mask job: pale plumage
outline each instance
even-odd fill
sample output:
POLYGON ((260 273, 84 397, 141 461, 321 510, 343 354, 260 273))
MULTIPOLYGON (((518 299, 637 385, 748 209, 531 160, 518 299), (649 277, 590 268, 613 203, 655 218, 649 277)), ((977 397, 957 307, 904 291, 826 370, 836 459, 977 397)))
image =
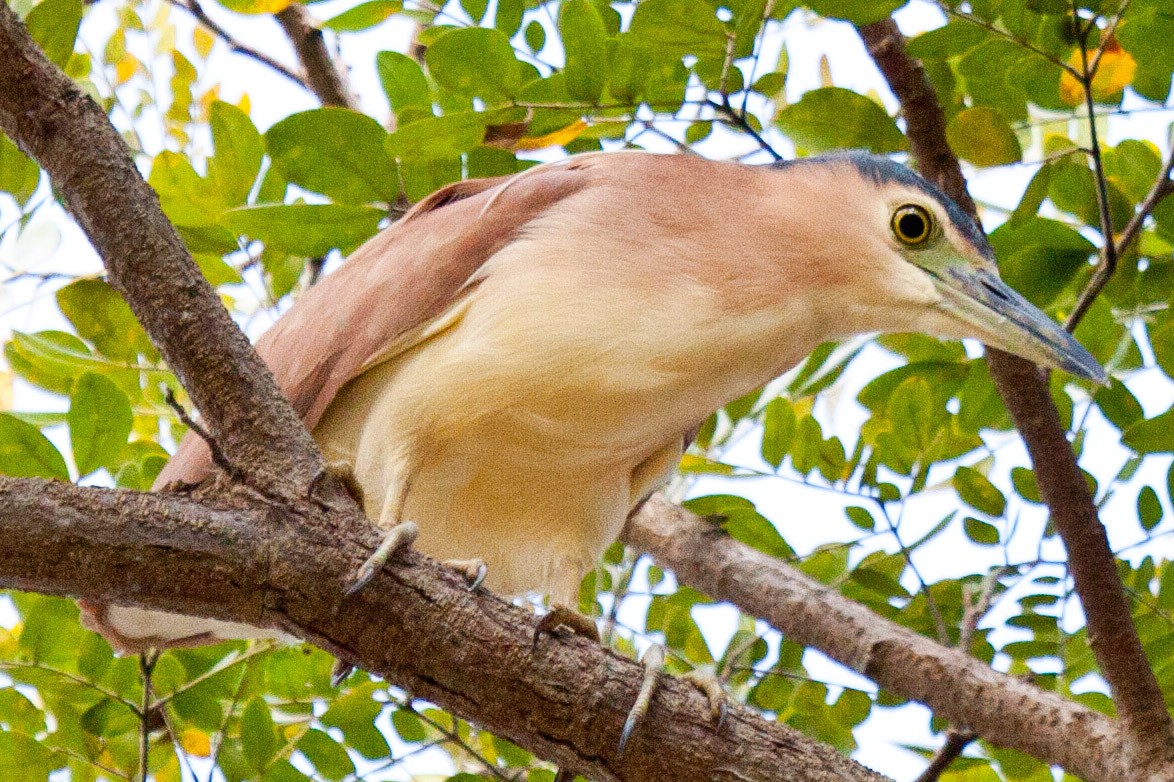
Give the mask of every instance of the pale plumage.
MULTIPOLYGON (((868 331, 922 330, 949 337, 974 336, 1017 349, 988 327, 945 309, 937 273, 905 260, 888 226, 893 208, 911 202, 930 214, 942 241, 974 271, 993 272, 986 240, 938 194, 912 175, 883 175, 893 163, 859 156, 772 168, 639 153, 583 155, 506 179, 459 183, 440 190, 307 291, 256 346, 329 459, 353 464, 369 518, 386 528, 405 518, 420 525, 417 548, 436 558, 482 558, 488 565, 488 587, 509 594, 539 591, 573 604, 579 580, 616 536, 630 510, 668 477, 680 456, 685 434, 718 406, 762 384, 795 364, 822 341, 868 331)), ((113 608, 99 624, 126 647, 145 635, 152 643, 208 630, 217 638, 256 634, 256 630, 192 620, 177 630, 155 612, 113 608)), ((213 468, 205 444, 189 434, 157 483, 203 480, 213 468)), ((1027 345, 1018 352, 1055 362, 1054 354, 1027 345)))

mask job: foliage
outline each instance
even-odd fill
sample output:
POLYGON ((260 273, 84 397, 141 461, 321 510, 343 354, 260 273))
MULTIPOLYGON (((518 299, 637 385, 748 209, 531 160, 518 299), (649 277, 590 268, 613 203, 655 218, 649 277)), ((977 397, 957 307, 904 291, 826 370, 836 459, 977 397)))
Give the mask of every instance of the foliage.
MULTIPOLYGON (((438 7, 421 0, 352 2, 317 17, 339 47, 405 18, 417 25, 412 50, 379 52, 366 64, 384 95, 362 95, 365 114, 336 106, 286 113, 262 130, 241 84, 215 81, 234 57, 221 29, 194 22, 184 9, 205 12, 231 31, 242 14, 274 14, 288 2, 225 0, 222 8, 142 0, 112 0, 84 11, 80 0, 16 1, 38 43, 106 108, 138 156, 169 218, 226 304, 253 332, 313 280, 312 270, 355 248, 414 201, 453 180, 523 171, 538 156, 634 146, 760 160, 851 147, 899 153, 909 146, 890 99, 852 90, 832 77, 840 52, 818 62, 821 84, 795 88, 790 51, 811 26, 825 30, 883 19, 901 0, 649 0, 461 1, 438 7)), ((956 344, 904 334, 822 347, 789 375, 715 413, 682 463, 677 493, 696 495, 689 506, 750 546, 782 558, 883 616, 951 645, 966 637, 970 653, 1101 711, 1109 711, 1057 546, 985 363, 956 344), (751 502, 751 477, 788 497, 824 495, 844 518, 819 518, 816 539, 799 529, 826 511, 751 502), (975 629, 975 605, 995 610, 975 629)), ((528 753, 359 672, 333 689, 326 653, 307 647, 232 644, 166 653, 156 659, 115 658, 104 640, 81 629, 72 602, 12 592, 16 623, 0 635, 0 777, 40 781, 65 768, 74 780, 133 778, 145 736, 150 773, 161 782, 219 771, 226 780, 352 780, 423 768, 456 779, 553 779, 549 767, 528 753)), ((945 0, 911 7, 937 23, 909 43, 925 64, 948 115, 948 140, 962 160, 1023 186, 983 207, 1005 278, 1058 320, 1071 314, 1104 243, 1098 188, 1113 232, 1122 232, 1161 175, 1165 151, 1138 137, 1105 143, 1111 115, 1169 111, 1174 21, 1164 0, 1103 0, 945 0)), ((118 294, 97 274, 50 270, 30 245, 39 223, 61 219, 44 176, 6 139, 0 136, 0 253, 9 289, 34 302, 4 344, 0 423, 0 472, 148 489, 183 429, 164 400, 167 388, 184 395, 118 294)), ((1168 407, 1174 368, 1174 197, 1164 198, 1075 333, 1115 375, 1104 389, 1054 375, 1050 387, 1112 530, 1140 634, 1169 701, 1174 702, 1174 573, 1169 544, 1174 481, 1174 407, 1168 407)), ((617 545, 583 582, 581 609, 604 620, 605 642, 630 655, 649 638, 667 644, 674 673, 700 667, 716 672, 732 696, 847 753, 857 750, 856 727, 903 705, 895 696, 840 673, 755 619, 733 612, 732 635, 705 626, 713 601, 617 545)), ((1041 762, 981 744, 941 779, 1052 779, 1041 762)), ((236 41, 262 51, 273 41, 236 41)))

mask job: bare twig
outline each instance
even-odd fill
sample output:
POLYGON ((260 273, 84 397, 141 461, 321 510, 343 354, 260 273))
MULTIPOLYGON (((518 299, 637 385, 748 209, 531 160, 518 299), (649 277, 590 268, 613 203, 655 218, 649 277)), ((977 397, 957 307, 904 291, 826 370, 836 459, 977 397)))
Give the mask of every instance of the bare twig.
MULTIPOLYGON (((1174 170, 1174 146, 1169 151, 1161 172, 1151 188, 1125 227, 1115 239, 1115 254, 1117 258, 1123 257, 1141 233, 1145 223, 1158 203, 1167 196, 1174 194, 1174 182, 1171 178, 1171 174, 1174 170)), ((1078 300, 1065 324, 1065 328, 1070 332, 1074 330, 1111 277, 1112 269, 1103 261, 1098 267, 1089 282, 1079 296, 1078 300)), ((1107 239, 1106 248, 1111 243, 1107 239)))
POLYGON ((241 42, 209 16, 197 0, 166 0, 170 4, 188 11, 194 19, 227 45, 230 50, 264 65, 289 80, 308 91, 312 91, 310 85, 300 76, 275 59, 241 42))
POLYGON ((916 778, 915 782, 937 782, 953 761, 960 757, 963 751, 976 737, 972 732, 950 729, 946 734, 946 741, 934 756, 925 770, 916 778))
POLYGON ((165 402, 183 424, 203 440, 208 447, 214 464, 228 476, 234 480, 240 480, 242 476, 240 471, 228 460, 211 434, 198 422, 194 420, 177 400, 172 389, 168 386, 163 386, 165 402))

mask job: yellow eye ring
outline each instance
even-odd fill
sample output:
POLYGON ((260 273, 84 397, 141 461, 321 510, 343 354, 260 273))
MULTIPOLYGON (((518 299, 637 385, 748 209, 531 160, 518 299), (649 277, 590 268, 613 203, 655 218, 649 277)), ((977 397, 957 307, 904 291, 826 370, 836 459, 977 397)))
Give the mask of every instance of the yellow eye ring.
POLYGON ((933 233, 934 225, 933 218, 930 212, 922 206, 914 204, 906 204, 895 210, 891 221, 892 230, 895 236, 901 243, 911 247, 919 246, 927 241, 933 233))

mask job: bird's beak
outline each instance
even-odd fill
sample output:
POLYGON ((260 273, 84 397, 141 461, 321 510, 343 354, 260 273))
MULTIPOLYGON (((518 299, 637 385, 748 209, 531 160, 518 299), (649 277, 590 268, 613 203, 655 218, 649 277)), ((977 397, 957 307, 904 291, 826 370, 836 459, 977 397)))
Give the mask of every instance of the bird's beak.
POLYGON ((1103 385, 1108 384, 1108 373, 1089 352, 1056 322, 988 270, 968 265, 950 265, 932 276, 934 284, 942 296, 940 307, 953 317, 962 321, 977 331, 975 335, 989 345, 1018 355, 1043 365, 1064 370, 1075 376, 1103 385))

